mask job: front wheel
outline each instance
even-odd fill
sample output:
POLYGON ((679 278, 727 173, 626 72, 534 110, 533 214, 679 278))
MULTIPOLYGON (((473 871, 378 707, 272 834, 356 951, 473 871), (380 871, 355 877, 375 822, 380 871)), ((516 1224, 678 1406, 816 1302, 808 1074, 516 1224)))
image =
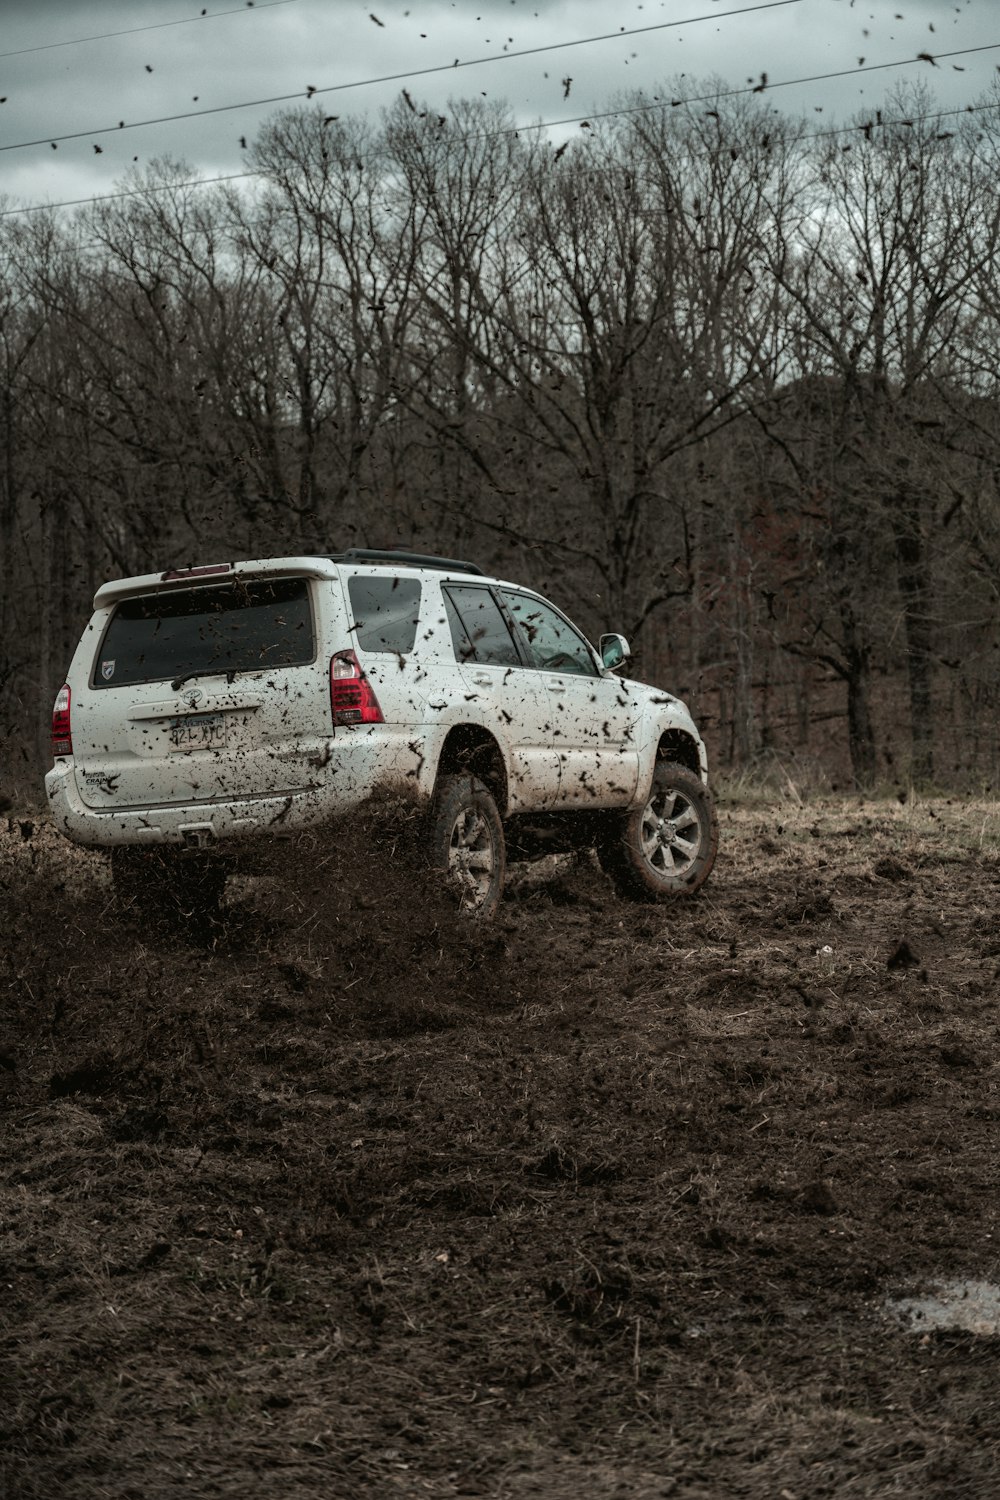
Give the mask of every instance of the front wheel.
POLYGON ((695 893, 703 884, 714 866, 718 842, 718 823, 711 794, 698 776, 683 766, 660 760, 656 766, 648 798, 643 807, 609 819, 610 825, 598 845, 598 855, 606 872, 622 895, 648 900, 695 893))
POLYGON ((435 792, 429 820, 430 863, 444 874, 447 886, 456 893, 461 913, 485 920, 495 915, 502 893, 505 870, 505 844, 502 823, 492 795, 482 782, 470 775, 449 775, 441 778, 435 792))

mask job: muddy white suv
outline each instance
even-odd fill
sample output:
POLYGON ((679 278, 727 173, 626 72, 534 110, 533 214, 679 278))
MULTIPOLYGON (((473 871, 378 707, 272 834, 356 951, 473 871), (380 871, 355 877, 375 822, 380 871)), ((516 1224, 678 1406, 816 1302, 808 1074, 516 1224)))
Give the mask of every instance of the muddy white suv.
POLYGON ((616 675, 629 650, 621 635, 603 635, 597 651, 556 607, 530 590, 486 576, 472 564, 409 553, 354 550, 337 555, 221 563, 117 580, 103 585, 52 714, 53 767, 45 783, 55 823, 72 841, 112 851, 112 867, 127 885, 156 868, 162 886, 185 865, 184 887, 222 889, 227 853, 255 839, 327 820, 379 793, 409 789, 426 807, 425 837, 432 864, 450 873, 465 908, 489 916, 500 900, 508 850, 517 857, 590 846, 622 892, 649 899, 696 891, 712 869, 718 841, 704 746, 686 707, 667 692, 616 675))

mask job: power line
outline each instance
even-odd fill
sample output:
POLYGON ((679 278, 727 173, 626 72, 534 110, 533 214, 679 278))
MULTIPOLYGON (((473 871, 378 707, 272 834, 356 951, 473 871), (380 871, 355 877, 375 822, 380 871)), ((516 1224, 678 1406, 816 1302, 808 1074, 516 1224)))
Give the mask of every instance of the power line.
POLYGON ((297 2, 297 0, 246 0, 244 7, 238 10, 219 11, 208 16, 204 11, 200 16, 183 18, 173 21, 156 23, 90 36, 36 45, 0 53, 0 60, 16 56, 77 45, 134 34, 215 19, 225 15, 242 14, 248 9, 263 9, 297 2))
POLYGON ((263 176, 258 170, 206 178, 199 178, 177 183, 167 183, 117 191, 112 193, 53 203, 31 205, 0 211, 0 219, 24 214, 42 212, 49 210, 96 204, 143 196, 149 193, 161 193, 188 188, 194 188, 263 176))
MULTIPOLYGON (((774 81, 714 92, 698 96, 672 98, 668 101, 656 100, 647 104, 542 122, 538 128, 550 128, 581 123, 585 120, 605 119, 644 113, 654 109, 667 109, 747 95, 862 74, 907 66, 923 59, 908 58, 895 61, 839 70, 795 79, 774 81)), ((1000 48, 999 42, 935 55, 942 60, 1000 48)), ((536 127, 517 127, 521 130, 536 127)))
MULTIPOLYGON (((0 211, 0 219, 24 214, 117 201, 125 199, 237 181, 243 181, 266 176, 264 171, 248 171, 239 173, 125 189, 107 194, 46 204, 30 205, 0 211)), ((802 138, 806 141, 828 139, 847 134, 864 134, 868 139, 875 130, 885 131, 895 126, 909 127, 998 109, 998 104, 991 101, 980 105, 971 105, 903 118, 873 118, 860 124, 809 132, 802 138)), ((718 95, 676 102, 685 105, 723 97, 718 95)), ((665 104, 658 103, 642 107, 647 110, 670 108, 665 104)), ((497 133, 518 135, 525 126, 497 133)), ((543 122, 530 128, 543 128, 559 122, 543 122)), ((465 136, 461 140, 469 140, 475 137, 465 136)), ((632 113, 624 110, 610 113, 632 113)))
POLYGON ((708 13, 680 20, 583 38, 462 61, 456 57, 453 63, 406 71, 287 94, 246 101, 194 111, 189 111, 113 126, 108 126, 2 145, 0 151, 9 151, 130 130, 156 124, 170 123, 248 108, 291 102, 316 96, 374 85, 400 81, 497 62, 512 60, 568 48, 621 39, 698 23, 798 4, 803 0, 761 0, 761 3, 725 11, 708 13))

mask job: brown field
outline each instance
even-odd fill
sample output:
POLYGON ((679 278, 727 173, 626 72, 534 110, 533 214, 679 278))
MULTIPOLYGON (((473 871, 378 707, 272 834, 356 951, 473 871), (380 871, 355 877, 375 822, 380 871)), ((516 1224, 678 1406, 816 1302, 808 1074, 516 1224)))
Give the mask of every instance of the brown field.
POLYGON ((387 828, 356 828, 276 846, 268 878, 233 880, 225 924, 159 931, 139 906, 117 912, 102 859, 72 850, 33 817, 11 817, 0 840, 3 1290, 0 1492, 6 1500, 157 1500, 174 1494, 240 1500, 374 1496, 852 1500, 881 1496, 986 1500, 1000 1492, 1000 1388, 996 1331, 907 1326, 886 1304, 949 1278, 999 1280, 996 1175, 1000 950, 1000 805, 971 802, 722 802, 720 862, 699 899, 657 908, 621 903, 588 861, 528 872, 488 931, 455 923, 387 828))

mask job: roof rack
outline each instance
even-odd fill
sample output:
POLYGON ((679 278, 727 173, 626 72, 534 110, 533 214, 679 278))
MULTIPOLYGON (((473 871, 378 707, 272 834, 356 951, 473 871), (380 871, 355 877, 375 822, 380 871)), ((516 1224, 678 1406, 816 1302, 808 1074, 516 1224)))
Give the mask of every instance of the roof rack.
POLYGON ((470 562, 402 550, 350 548, 341 553, 330 553, 333 562, 365 563, 379 565, 397 565, 426 568, 449 572, 461 572, 485 576, 482 568, 470 562))

